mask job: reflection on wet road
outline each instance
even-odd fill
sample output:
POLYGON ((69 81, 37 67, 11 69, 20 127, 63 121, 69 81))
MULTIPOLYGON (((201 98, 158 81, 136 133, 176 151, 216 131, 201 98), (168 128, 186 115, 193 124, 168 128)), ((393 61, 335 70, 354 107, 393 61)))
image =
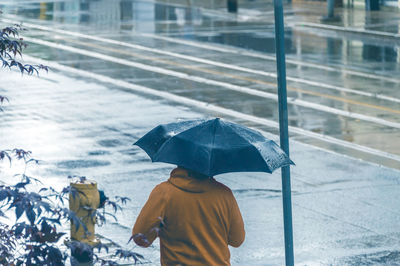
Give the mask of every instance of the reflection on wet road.
MULTIPOLYGON (((235 17, 221 11, 221 1, 214 1, 214 9, 137 1, 120 1, 120 5, 90 2, 69 1, 42 4, 33 2, 28 6, 18 6, 17 14, 29 29, 25 39, 31 43, 29 53, 38 57, 52 60, 83 69, 89 69, 95 73, 104 74, 104 63, 119 71, 109 71, 107 75, 116 79, 120 79, 154 89, 210 103, 248 115, 277 121, 277 105, 272 14, 267 5, 263 7, 267 13, 246 10, 235 17), (58 52, 49 54, 45 46, 58 52), (225 96, 228 91, 232 96, 228 102, 225 96), (42 23, 51 20, 54 25, 42 23), (61 30, 60 25, 69 26, 61 30), (225 45, 211 45, 218 42, 225 45), (27 18, 37 18, 30 22, 27 18)), ((398 73, 397 42, 395 38, 389 39, 379 46, 369 37, 360 38, 351 36, 326 37, 330 34, 326 29, 312 29, 309 22, 313 17, 295 6, 287 8, 294 13, 287 16, 286 48, 288 59, 289 118, 293 137, 306 142, 391 166, 396 168, 400 159, 399 147, 392 140, 399 138, 399 127, 400 99, 397 95, 400 85, 400 79, 394 73, 398 73), (301 18, 307 18, 308 27, 302 26, 291 22, 301 18)), ((256 127, 271 127, 271 123, 262 125, 256 123, 256 127)), ((365 21, 365 25, 377 23, 376 19, 371 21, 365 21)))

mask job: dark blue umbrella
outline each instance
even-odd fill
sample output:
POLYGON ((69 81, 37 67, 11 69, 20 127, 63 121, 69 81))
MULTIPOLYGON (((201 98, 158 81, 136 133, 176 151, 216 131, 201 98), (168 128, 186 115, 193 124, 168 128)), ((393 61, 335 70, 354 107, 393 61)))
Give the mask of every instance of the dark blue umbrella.
POLYGON ((232 172, 264 172, 271 173, 276 169, 287 165, 294 164, 275 142, 265 137, 258 132, 243 126, 216 118, 211 120, 193 120, 159 125, 153 129, 133 144, 142 148, 150 157, 153 162, 165 162, 181 166, 209 176, 232 172))

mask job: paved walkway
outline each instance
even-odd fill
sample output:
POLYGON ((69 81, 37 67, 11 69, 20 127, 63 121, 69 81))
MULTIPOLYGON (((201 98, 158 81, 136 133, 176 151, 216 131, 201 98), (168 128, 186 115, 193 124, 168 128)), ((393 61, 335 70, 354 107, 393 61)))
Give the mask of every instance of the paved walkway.
MULTIPOLYGON (((109 196, 119 195, 132 197, 123 214, 118 214, 118 223, 110 223, 97 230, 101 235, 123 245, 127 242, 135 219, 153 187, 167 178, 172 166, 165 164, 152 164, 144 152, 132 146, 133 142, 157 124, 184 119, 202 118, 221 115, 184 106, 143 93, 139 95, 126 88, 118 87, 118 81, 111 83, 94 75, 86 75, 84 71, 53 65, 49 74, 42 74, 40 78, 25 76, 5 70, 1 71, 0 95, 7 95, 11 102, 5 106, 0 126, 1 149, 18 147, 33 151, 34 157, 42 160, 41 166, 31 170, 33 175, 41 176, 49 184, 59 188, 67 183, 67 175, 84 175, 97 181, 109 196)), ((295 260, 298 265, 400 265, 400 223, 399 198, 400 171, 373 164, 291 141, 291 157, 297 164, 292 170, 294 240, 295 260)), ((246 240, 242 247, 232 250, 232 265, 283 265, 284 259, 282 208, 280 172, 271 175, 260 173, 229 174, 217 176, 218 180, 232 188, 243 213, 247 233, 246 240)), ((305 16, 305 22, 296 25, 305 29, 323 28, 336 34, 368 34, 374 39, 388 34, 391 42, 398 42, 399 13, 390 10, 368 13, 361 9, 335 9, 336 13, 344 18, 342 22, 326 24, 319 22, 326 6, 314 1, 312 5, 303 3, 293 4, 293 10, 286 8, 287 13, 295 10, 297 15, 285 20, 289 24, 298 23, 295 16, 305 16), (377 20, 368 20, 375 17, 381 18, 377 20)), ((159 265, 159 247, 157 243, 149 249, 134 248, 149 260, 151 265, 159 265)), ((270 6, 268 10, 258 9, 253 16, 272 16, 270 6)), ((247 2, 252 5, 243 8, 257 8, 260 1, 247 2)), ((13 171, 2 165, 2 176, 13 171)), ((220 8, 217 12, 234 17, 220 8)), ((239 10, 238 19, 246 19, 239 10)))
MULTIPOLYGON (((184 119, 215 116, 219 114, 204 113, 157 99, 137 95, 113 85, 93 80, 64 70, 60 72, 54 66, 50 74, 43 74, 41 78, 25 76, 4 70, 0 74, 1 78, 0 93, 9 96, 10 102, 2 115, 0 135, 3 143, 2 148, 21 147, 34 152, 34 156, 43 160, 42 165, 32 173, 42 176, 48 184, 59 187, 67 183, 66 176, 73 174, 83 175, 96 180, 109 196, 117 195, 128 196, 132 198, 123 214, 118 215, 119 223, 111 223, 97 230, 100 234, 123 245, 127 242, 134 221, 152 188, 167 178, 172 166, 160 163, 152 164, 144 152, 132 146, 133 142, 157 124, 184 119)), ((400 172, 311 147, 297 142, 291 142, 291 157, 297 164, 292 170, 293 208, 295 259, 299 265, 327 264, 340 265, 358 265, 372 263, 396 265, 400 259, 399 195, 400 172)), ((246 240, 242 247, 232 250, 232 265, 282 265, 284 260, 283 229, 280 172, 271 175, 260 173, 228 174, 217 176, 218 180, 232 188, 243 213, 247 233, 246 240)), ((151 265, 158 265, 158 243, 148 249, 135 249, 151 261, 151 265)))

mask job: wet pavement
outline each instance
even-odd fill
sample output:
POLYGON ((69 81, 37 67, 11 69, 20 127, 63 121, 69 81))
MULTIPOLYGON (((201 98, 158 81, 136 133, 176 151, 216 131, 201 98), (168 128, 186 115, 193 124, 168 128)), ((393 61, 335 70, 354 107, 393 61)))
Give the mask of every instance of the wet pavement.
MULTIPOLYGON (((156 124, 184 119, 218 116, 256 128, 277 141, 277 113, 272 5, 261 1, 244 1, 237 15, 227 13, 222 0, 196 7, 187 7, 187 1, 178 2, 118 1, 119 6, 107 1, 49 1, 42 3, 34 1, 9 1, 1 4, 3 24, 11 19, 23 21, 28 30, 23 36, 29 44, 25 60, 31 62, 43 62, 52 68, 49 74, 42 73, 39 78, 1 71, 0 95, 8 95, 10 102, 3 113, 0 133, 3 149, 18 147, 33 151, 35 156, 44 162, 33 174, 40 175, 55 186, 66 184, 68 175, 83 175, 96 180, 109 195, 131 196, 132 201, 116 223, 107 225, 99 230, 102 235, 123 244, 127 241, 135 218, 154 185, 166 179, 172 167, 166 164, 151 164, 144 152, 130 145, 156 124)), ((400 261, 399 198, 398 194, 400 153, 399 46, 398 27, 400 20, 399 12, 366 13, 359 9, 338 9, 342 22, 321 25, 320 20, 325 11, 324 5, 302 3, 285 7, 290 130, 292 135, 291 156, 296 163, 292 170, 295 260, 298 265, 366 265, 381 264, 395 265, 400 261)), ((280 173, 269 174, 223 174, 216 178, 233 189, 243 213, 247 234, 243 247, 232 249, 232 265, 282 265, 284 260, 283 230, 280 173)), ((158 264, 158 244, 151 249, 134 249, 143 253, 154 265, 158 264)))
MULTIPOLYGON (((239 114, 234 119, 244 120, 255 127, 276 133, 277 109, 273 16, 272 5, 262 1, 241 1, 238 15, 225 12, 224 1, 212 1, 207 4, 190 5, 185 1, 121 1, 111 4, 106 1, 62 1, 41 3, 33 1, 28 3, 16 1, 11 4, 4 4, 4 22, 10 22, 9 18, 23 22, 29 31, 24 34, 29 43, 28 54, 110 77, 176 95, 209 103, 250 116, 244 119, 239 114)), ((342 18, 340 22, 321 25, 320 21, 326 10, 324 6, 300 2, 285 7, 286 19, 286 42, 290 130, 293 138, 313 145, 364 159, 391 167, 400 168, 400 147, 395 140, 399 138, 399 127, 400 100, 398 96, 399 86, 399 45, 398 26, 400 17, 397 11, 385 10, 367 13, 361 9, 336 9, 342 18)))
MULTIPOLYGON (((158 183, 166 179, 172 167, 161 163, 152 164, 145 153, 131 144, 156 124, 183 119, 201 118, 209 115, 180 106, 172 106, 169 102, 128 93, 117 86, 99 83, 81 76, 71 77, 56 73, 51 73, 40 78, 23 76, 15 72, 2 77, 2 92, 10 97, 11 102, 4 113, 1 134, 4 148, 21 147, 34 151, 34 156, 42 160, 40 167, 32 169, 32 175, 40 176, 51 186, 60 187, 66 184, 68 175, 83 175, 96 180, 109 196, 119 195, 131 197, 132 201, 118 217, 118 223, 111 223, 97 230, 101 235, 123 245, 127 242, 134 221, 152 188, 158 183), (22 89, 3 89, 12 86, 22 89)), ((292 141, 291 146, 291 157, 297 164, 292 171, 294 237, 296 262, 300 265, 358 265, 362 262, 367 264, 372 262, 395 264, 400 258, 398 250, 400 239, 398 221, 398 191, 400 171, 382 167, 292 141)), ((246 240, 242 247, 232 250, 232 265, 282 265, 284 260, 282 211, 280 174, 278 170, 272 175, 261 173, 229 174, 217 176, 218 180, 232 188, 242 211, 247 233, 246 240)), ((150 265, 158 265, 158 243, 148 249, 135 249, 151 261, 150 265)))

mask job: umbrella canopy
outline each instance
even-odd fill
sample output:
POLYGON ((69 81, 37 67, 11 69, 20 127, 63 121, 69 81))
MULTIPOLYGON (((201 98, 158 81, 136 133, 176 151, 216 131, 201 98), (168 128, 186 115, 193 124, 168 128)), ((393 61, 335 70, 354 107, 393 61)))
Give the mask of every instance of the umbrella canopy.
POLYGON ((275 142, 265 137, 258 132, 238 124, 233 123, 218 118, 209 120, 193 120, 159 125, 153 129, 133 144, 142 148, 150 157, 153 162, 164 162, 178 165, 209 176, 231 172, 264 172, 271 173, 276 169, 286 165, 294 164, 275 142))

